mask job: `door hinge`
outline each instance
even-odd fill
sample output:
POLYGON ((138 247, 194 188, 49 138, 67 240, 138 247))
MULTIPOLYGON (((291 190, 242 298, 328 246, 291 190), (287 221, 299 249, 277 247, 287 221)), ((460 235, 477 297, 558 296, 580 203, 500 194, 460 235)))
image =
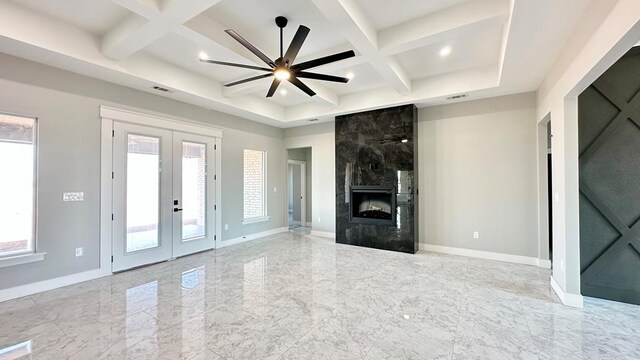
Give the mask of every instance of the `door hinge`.
POLYGON ((217 205, 214 205, 214 210, 217 210, 217 205))
POLYGON ((112 137, 115 137, 115 130, 112 130, 112 137))
POLYGON ((112 264, 114 262, 114 258, 112 254, 111 259, 112 264))
POLYGON ((114 214, 112 214, 111 219, 112 217, 112 222, 114 219, 114 214))
POLYGON ((114 172, 112 172, 112 179, 114 179, 114 172))
POLYGON ((214 237, 214 241, 217 240, 217 236, 215 234, 214 237))
POLYGON ((214 144, 214 150, 217 150, 217 145, 214 144))
POLYGON ((217 175, 214 174, 214 180, 217 180, 217 175))

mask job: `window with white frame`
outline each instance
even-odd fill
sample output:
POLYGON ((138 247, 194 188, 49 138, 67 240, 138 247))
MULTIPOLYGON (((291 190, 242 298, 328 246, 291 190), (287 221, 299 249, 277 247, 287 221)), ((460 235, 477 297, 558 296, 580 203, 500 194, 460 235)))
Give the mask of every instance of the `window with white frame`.
POLYGON ((244 162, 243 181, 244 189, 243 194, 244 202, 243 200, 244 223, 254 220, 266 220, 266 152, 256 150, 244 149, 244 153, 243 164, 244 162))
POLYGON ((0 168, 2 172, 0 179, 0 228, 0 258, 35 252, 35 194, 36 188, 35 167, 36 119, 12 115, 0 114, 0 168))

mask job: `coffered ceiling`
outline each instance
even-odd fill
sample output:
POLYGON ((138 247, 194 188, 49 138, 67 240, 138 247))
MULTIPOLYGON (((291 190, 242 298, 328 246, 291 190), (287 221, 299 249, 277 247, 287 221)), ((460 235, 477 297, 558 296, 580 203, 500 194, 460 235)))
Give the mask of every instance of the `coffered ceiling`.
POLYGON ((536 90, 583 13, 590 0, 317 0, 64 0, 0 0, 0 51, 82 74, 280 127, 298 126, 316 118, 325 121, 336 115, 409 103, 426 106, 449 102, 448 97, 464 93, 470 99, 536 90), (303 80, 318 94, 311 98, 286 82, 272 98, 265 98, 271 79, 265 79, 227 88, 225 83, 257 75, 255 71, 200 63, 197 58, 203 54, 213 59, 261 66, 260 60, 225 33, 225 29, 232 28, 273 59, 279 52, 279 32, 273 20, 280 14, 290 19, 284 35, 285 49, 299 25, 306 25, 311 31, 297 58, 299 62, 351 49, 357 53, 354 58, 314 68, 315 72, 351 77, 349 84, 330 83, 314 80, 303 80), (155 85, 170 89, 168 93, 156 92, 155 85))

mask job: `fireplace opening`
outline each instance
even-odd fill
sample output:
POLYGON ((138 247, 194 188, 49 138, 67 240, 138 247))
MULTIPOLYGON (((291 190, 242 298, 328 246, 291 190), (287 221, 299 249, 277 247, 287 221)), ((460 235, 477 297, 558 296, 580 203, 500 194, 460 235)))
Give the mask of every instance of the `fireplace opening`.
POLYGON ((350 222, 355 223, 383 225, 395 225, 395 215, 396 207, 395 190, 393 187, 371 186, 352 186, 350 196, 350 222))

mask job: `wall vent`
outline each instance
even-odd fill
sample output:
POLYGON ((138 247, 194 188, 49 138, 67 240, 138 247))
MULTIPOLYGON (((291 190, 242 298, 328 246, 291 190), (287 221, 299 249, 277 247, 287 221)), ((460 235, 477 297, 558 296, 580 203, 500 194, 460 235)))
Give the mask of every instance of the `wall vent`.
POLYGON ((173 92, 170 89, 159 86, 155 85, 157 86, 153 86, 153 89, 159 91, 167 93, 173 92))
POLYGON ((464 98, 468 97, 468 94, 457 94, 459 95, 455 95, 445 98, 448 100, 455 100, 464 98))

